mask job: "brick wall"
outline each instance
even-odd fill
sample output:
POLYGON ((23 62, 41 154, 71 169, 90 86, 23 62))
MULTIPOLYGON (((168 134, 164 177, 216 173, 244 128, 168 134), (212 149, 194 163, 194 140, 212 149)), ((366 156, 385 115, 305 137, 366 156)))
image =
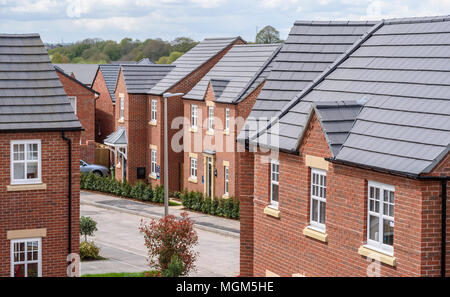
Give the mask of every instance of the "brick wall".
POLYGON ((109 93, 101 70, 99 69, 96 77, 92 86, 93 89, 100 93, 99 97, 96 102, 95 123, 95 141, 99 143, 103 143, 103 140, 109 135, 114 132, 114 105, 112 101, 109 93))
POLYGON ((84 130, 81 133, 81 158, 88 163, 94 163, 95 149, 94 145, 95 137, 95 116, 96 100, 95 93, 91 91, 82 85, 58 71, 56 71, 67 95, 70 96, 76 96, 77 111, 76 114, 84 130))
MULTIPOLYGON (((169 145, 169 165, 169 187, 170 191, 180 191, 183 183, 181 171, 183 166, 184 158, 183 150, 178 151, 172 150, 172 138, 177 134, 183 133, 182 128, 182 124, 177 128, 173 129, 169 129, 168 137, 169 145)), ((242 44, 243 40, 238 40, 211 59, 167 91, 173 93, 180 93, 187 94, 211 69, 231 48, 235 44, 242 44)), ((156 99, 158 102, 158 117, 157 126, 151 126, 148 133, 148 145, 157 145, 158 149, 157 156, 161 171, 161 178, 158 180, 149 179, 151 183, 156 185, 163 184, 163 174, 164 170, 163 165, 163 134, 163 106, 164 100, 162 96, 150 95, 149 99, 156 99)), ((173 97, 168 99, 168 121, 169 127, 175 118, 184 116, 183 98, 179 97, 173 97)), ((150 166, 150 158, 148 158, 148 166, 150 166)), ((183 144, 181 139, 180 144, 182 149, 183 144)), ((184 168, 190 166, 184 163, 184 168)), ((150 155, 150 150, 146 153, 150 155)))
MULTIPOLYGON (((439 276, 440 205, 438 185, 431 183, 426 186, 420 181, 378 172, 329 163, 327 178, 326 232, 329 238, 325 243, 303 235, 303 229, 309 225, 310 217, 310 168, 305 165, 305 154, 320 157, 331 157, 318 119, 314 115, 300 147, 300 155, 280 153, 279 209, 281 214, 279 219, 263 214, 270 201, 270 165, 261 161, 266 155, 259 153, 255 154, 255 164, 253 229, 241 222, 241 236, 254 232, 253 251, 253 276, 264 276, 267 270, 283 276, 291 276, 298 273, 308 276, 366 276, 370 262, 364 257, 358 254, 358 248, 366 242, 367 234, 367 181, 375 181, 395 186, 394 256, 398 265, 394 267, 381 263, 380 272, 382 276, 439 276)), ((241 275, 247 272, 250 264, 243 259, 241 275)), ((241 210, 241 216, 245 218, 248 208, 244 206, 241 210)))
MULTIPOLYGON (((61 132, 37 132, 35 133, 3 133, 0 138, 0 157, 3 164, 9 164, 0 168, 0 277, 10 276, 10 242, 7 238, 7 230, 13 230, 47 228, 47 236, 42 239, 42 276, 53 277, 60 277, 67 276, 66 271, 67 267, 66 260, 68 252, 68 143, 61 138, 61 132), (13 192, 7 192, 7 187, 10 183, 10 140, 41 139, 42 143, 42 180, 47 186, 47 190, 13 192)), ((80 211, 79 186, 80 132, 65 132, 66 136, 72 139, 72 219, 72 253, 79 253, 79 221, 80 211)))

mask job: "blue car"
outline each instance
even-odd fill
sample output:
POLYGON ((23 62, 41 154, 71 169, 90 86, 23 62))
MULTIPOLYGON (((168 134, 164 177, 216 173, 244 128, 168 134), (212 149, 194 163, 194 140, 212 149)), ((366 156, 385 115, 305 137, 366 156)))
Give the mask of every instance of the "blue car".
POLYGON ((82 160, 80 160, 80 172, 83 173, 89 174, 91 172, 100 176, 109 176, 110 174, 110 170, 107 168, 103 166, 94 164, 89 164, 85 162, 82 160))

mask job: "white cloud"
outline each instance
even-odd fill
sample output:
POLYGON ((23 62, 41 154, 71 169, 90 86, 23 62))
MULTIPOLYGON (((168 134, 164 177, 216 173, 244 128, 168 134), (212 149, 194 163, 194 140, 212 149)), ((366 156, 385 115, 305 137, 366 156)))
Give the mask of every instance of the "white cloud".
POLYGON ((29 0, 9 1, 5 0, 7 1, 3 1, 2 6, 9 6, 9 11, 16 13, 36 13, 49 12, 53 10, 63 4, 59 1, 53 0, 39 0, 35 1, 29 0))
POLYGON ((261 6, 264 8, 276 8, 287 9, 300 4, 300 1, 298 0, 263 0, 261 6))

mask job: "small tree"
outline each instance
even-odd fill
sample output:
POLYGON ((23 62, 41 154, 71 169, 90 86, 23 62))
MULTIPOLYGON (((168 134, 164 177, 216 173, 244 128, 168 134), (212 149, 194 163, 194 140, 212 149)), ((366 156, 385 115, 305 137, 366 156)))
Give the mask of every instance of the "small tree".
POLYGON ((145 244, 148 249, 149 264, 159 270, 165 275, 172 275, 175 273, 166 272, 168 269, 172 271, 180 270, 179 275, 186 276, 191 270, 195 269, 195 262, 198 255, 192 248, 198 244, 198 236, 194 228, 194 224, 189 218, 187 212, 181 214, 182 218, 177 220, 173 214, 158 220, 153 219, 147 223, 141 220, 140 231, 144 234, 145 244), (177 264, 180 260, 182 265, 177 264))
POLYGON ((270 26, 267 26, 257 33, 255 42, 258 44, 268 44, 277 43, 281 42, 280 37, 280 33, 274 27, 270 26))
POLYGON ((93 236, 94 232, 98 230, 96 226, 97 224, 92 218, 88 217, 81 216, 80 221, 80 234, 85 237, 85 240, 83 241, 87 242, 87 236, 93 236))

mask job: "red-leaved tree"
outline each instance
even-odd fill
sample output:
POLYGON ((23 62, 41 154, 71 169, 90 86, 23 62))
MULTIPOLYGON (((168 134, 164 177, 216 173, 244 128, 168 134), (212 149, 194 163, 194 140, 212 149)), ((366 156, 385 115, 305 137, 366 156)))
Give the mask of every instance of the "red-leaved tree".
POLYGON ((183 264, 182 275, 187 275, 191 270, 195 269, 195 264, 198 254, 192 248, 198 244, 198 236, 194 228, 194 224, 184 211, 181 215, 181 220, 172 215, 166 217, 158 220, 153 219, 148 222, 141 220, 140 231, 144 234, 145 244, 148 249, 149 263, 152 266, 161 271, 165 271, 173 256, 176 254, 183 264))

